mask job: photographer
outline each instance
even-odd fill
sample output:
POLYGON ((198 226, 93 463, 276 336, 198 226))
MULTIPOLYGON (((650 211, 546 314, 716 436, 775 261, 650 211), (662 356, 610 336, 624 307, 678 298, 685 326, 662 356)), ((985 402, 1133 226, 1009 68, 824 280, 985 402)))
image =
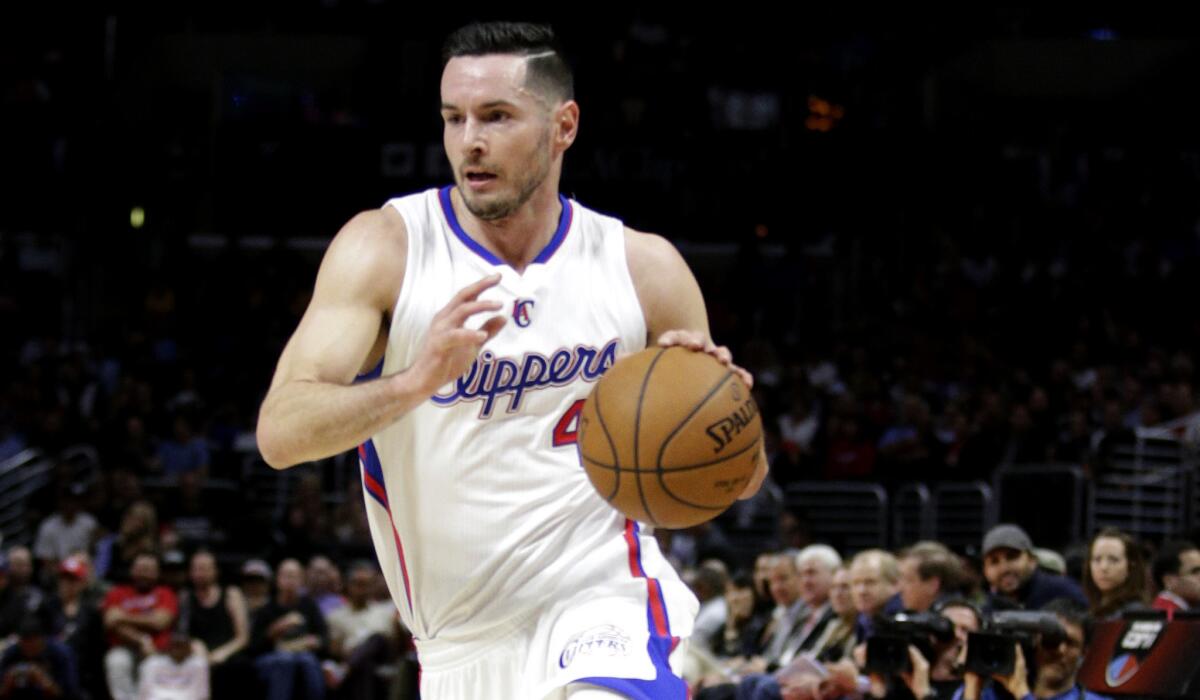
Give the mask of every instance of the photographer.
POLYGON ((1078 603, 1070 599, 1055 599, 1043 607, 1043 611, 1054 615, 1061 627, 1061 635, 1038 635, 1033 641, 1032 670, 1028 666, 1025 652, 1020 642, 1013 638, 1014 658, 1011 674, 993 674, 990 679, 970 670, 965 671, 963 687, 955 696, 955 700, 1003 700, 1009 696, 1022 700, 1107 700, 1107 698, 1087 691, 1078 685, 1077 673, 1085 653, 1090 633, 1090 623, 1086 610, 1078 603))

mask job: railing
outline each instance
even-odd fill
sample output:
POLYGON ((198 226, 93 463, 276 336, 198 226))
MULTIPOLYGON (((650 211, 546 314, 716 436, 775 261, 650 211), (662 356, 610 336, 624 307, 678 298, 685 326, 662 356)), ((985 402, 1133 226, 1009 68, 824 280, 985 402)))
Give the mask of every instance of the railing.
POLYGON ((815 540, 829 543, 844 552, 853 552, 869 548, 885 546, 888 540, 889 498, 882 485, 868 482, 828 482, 804 481, 789 484, 785 493, 786 507, 803 515, 815 540))
POLYGON ((921 540, 929 540, 935 538, 935 515, 932 496, 928 487, 921 483, 910 483, 903 485, 896 490, 892 502, 892 527, 890 540, 893 546, 898 548, 910 545, 921 540))
POLYGON ((49 483, 53 464, 43 453, 35 449, 27 449, 0 464, 0 540, 7 546, 16 543, 27 544, 32 537, 28 529, 26 519, 26 504, 29 497, 49 483))

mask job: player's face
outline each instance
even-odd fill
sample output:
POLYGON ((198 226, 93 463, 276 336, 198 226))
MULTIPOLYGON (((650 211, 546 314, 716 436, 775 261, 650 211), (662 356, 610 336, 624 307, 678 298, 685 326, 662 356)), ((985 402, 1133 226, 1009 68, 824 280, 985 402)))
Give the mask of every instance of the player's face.
POLYGON ((450 60, 443 73, 441 91, 444 144, 457 186, 466 207, 477 218, 490 221, 510 216, 529 200, 539 188, 546 186, 554 159, 559 155, 552 146, 555 128, 555 109, 560 106, 525 86, 526 61, 523 57, 508 55, 461 56, 450 60))
POLYGON ((1100 591, 1106 593, 1115 589, 1122 585, 1128 577, 1129 567, 1124 544, 1120 539, 1109 537, 1101 537, 1096 539, 1093 545, 1090 563, 1090 572, 1093 580, 1100 591))

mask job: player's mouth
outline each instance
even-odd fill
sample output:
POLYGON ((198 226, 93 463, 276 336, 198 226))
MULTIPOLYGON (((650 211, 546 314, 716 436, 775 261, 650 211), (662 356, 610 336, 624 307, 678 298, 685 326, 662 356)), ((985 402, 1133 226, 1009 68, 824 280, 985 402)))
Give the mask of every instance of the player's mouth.
POLYGON ((464 179, 466 183, 471 189, 476 190, 484 189, 497 179, 497 175, 488 171, 476 169, 469 169, 464 172, 464 179))

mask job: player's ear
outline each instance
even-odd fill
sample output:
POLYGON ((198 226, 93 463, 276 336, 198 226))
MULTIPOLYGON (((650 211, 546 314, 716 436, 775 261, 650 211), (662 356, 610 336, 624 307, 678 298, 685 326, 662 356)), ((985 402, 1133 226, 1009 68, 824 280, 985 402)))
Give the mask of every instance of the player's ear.
POLYGON ((567 100, 559 105, 554 113, 555 143, 559 150, 564 151, 571 146, 577 136, 580 110, 578 104, 573 100, 567 100))

